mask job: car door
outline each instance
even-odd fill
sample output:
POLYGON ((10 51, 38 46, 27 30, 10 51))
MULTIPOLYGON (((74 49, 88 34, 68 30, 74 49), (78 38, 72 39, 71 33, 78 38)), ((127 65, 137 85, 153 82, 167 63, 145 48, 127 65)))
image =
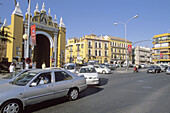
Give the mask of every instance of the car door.
POLYGON ((96 68, 97 73, 101 73, 101 68, 100 70, 99 66, 94 66, 95 70, 96 68))
POLYGON ((25 92, 27 104, 33 104, 41 102, 47 100, 53 99, 54 97, 54 91, 52 79, 52 73, 50 72, 46 72, 39 74, 27 88, 25 92))
POLYGON ((54 88, 54 92, 55 98, 59 97, 66 96, 69 90, 72 86, 73 81, 73 77, 66 72, 64 71, 55 71, 54 73, 55 77, 54 88))

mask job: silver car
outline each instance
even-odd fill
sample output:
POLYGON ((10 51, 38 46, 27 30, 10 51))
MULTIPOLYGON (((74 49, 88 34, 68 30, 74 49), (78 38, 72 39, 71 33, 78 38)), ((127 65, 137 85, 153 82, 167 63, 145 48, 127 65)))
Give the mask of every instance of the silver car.
POLYGON ((18 70, 14 72, 9 74, 9 75, 6 76, 1 79, 0 80, 0 84, 6 83, 12 81, 14 79, 16 79, 14 78, 25 72, 32 70, 35 70, 33 69, 24 69, 22 70, 18 70))
POLYGON ((86 81, 84 77, 85 76, 80 76, 80 77, 70 72, 63 70, 49 70, 43 69, 41 70, 32 70, 21 74, 12 81, 8 83, 2 84, 0 84, 0 113, 17 113, 23 110, 25 106, 38 103, 44 101, 64 96, 66 96, 71 100, 75 100, 79 97, 79 93, 86 89, 87 87, 86 81))

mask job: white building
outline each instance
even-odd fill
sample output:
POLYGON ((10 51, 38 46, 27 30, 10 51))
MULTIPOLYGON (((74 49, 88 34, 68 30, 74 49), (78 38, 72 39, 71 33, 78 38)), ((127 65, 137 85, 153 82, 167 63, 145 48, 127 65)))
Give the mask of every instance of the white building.
POLYGON ((138 46, 134 48, 133 46, 133 51, 132 56, 133 64, 151 64, 152 60, 152 50, 153 49, 140 46, 138 46))

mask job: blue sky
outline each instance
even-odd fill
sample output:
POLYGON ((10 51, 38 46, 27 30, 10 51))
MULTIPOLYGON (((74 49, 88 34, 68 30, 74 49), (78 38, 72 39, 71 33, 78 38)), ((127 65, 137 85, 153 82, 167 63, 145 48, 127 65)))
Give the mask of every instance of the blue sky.
MULTIPOLYGON (((125 33, 124 31, 125 29, 123 24, 120 24, 114 27, 113 23, 118 22, 126 22, 130 18, 136 15, 139 15, 139 17, 128 22, 127 27, 127 39, 133 42, 143 40, 147 40, 151 39, 155 35, 170 32, 170 0, 113 0, 31 0, 31 10, 32 16, 35 9, 37 2, 39 6, 40 11, 42 6, 43 1, 45 4, 45 8, 48 12, 49 7, 51 9, 51 13, 54 19, 56 13, 58 22, 59 22, 61 16, 66 26, 66 38, 79 37, 86 35, 92 34, 101 35, 108 35, 123 38, 125 33)), ((10 22, 11 15, 14 9, 14 0, 0 0, 0 2, 4 5, 0 5, 0 15, 2 20, 7 19, 8 25, 10 22)), ((27 0, 17 0, 20 4, 20 8, 25 16, 28 6, 27 0)), ((145 46, 148 47, 152 47, 152 43, 151 42, 138 43, 137 45, 145 46)))

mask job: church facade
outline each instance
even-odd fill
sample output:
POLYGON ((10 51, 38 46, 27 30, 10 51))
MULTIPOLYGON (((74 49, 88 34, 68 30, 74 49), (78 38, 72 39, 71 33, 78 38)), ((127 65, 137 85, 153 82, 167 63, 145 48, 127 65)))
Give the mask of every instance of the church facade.
POLYGON ((15 59, 15 61, 20 62, 24 61, 27 57, 31 58, 32 62, 36 62, 37 68, 41 68, 41 66, 44 62, 46 65, 46 67, 61 67, 64 63, 65 54, 66 34, 66 28, 62 18, 61 16, 60 21, 59 25, 55 14, 54 19, 52 18, 50 9, 49 9, 47 14, 44 3, 43 3, 41 11, 39 11, 38 3, 34 11, 34 15, 30 17, 30 26, 34 25, 35 26, 36 34, 36 41, 35 46, 32 46, 31 41, 31 36, 28 38, 24 38, 27 33, 28 35, 28 14, 26 11, 25 15, 25 19, 19 5, 19 3, 18 2, 11 16, 11 25, 6 26, 9 28, 5 28, 5 31, 9 31, 11 36, 15 38, 16 39, 12 39, 8 38, 11 40, 11 43, 7 43, 7 46, 6 57, 8 60, 8 62, 13 62, 15 59), (29 48, 27 42, 29 39, 29 48))

